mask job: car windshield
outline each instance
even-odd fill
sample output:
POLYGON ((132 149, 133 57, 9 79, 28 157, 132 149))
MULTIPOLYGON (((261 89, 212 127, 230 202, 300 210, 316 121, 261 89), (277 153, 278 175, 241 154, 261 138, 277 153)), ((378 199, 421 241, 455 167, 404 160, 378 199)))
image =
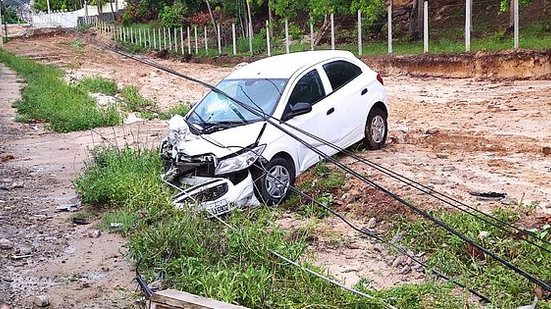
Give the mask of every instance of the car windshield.
MULTIPOLYGON (((249 106, 254 110, 262 109, 264 114, 271 115, 274 111, 287 80, 285 79, 233 79, 221 81, 216 87, 231 97, 249 106)), ((226 125, 231 124, 237 125, 261 120, 262 118, 241 106, 222 94, 210 91, 197 105, 188 116, 188 123, 196 125, 203 129, 222 124, 226 125)))

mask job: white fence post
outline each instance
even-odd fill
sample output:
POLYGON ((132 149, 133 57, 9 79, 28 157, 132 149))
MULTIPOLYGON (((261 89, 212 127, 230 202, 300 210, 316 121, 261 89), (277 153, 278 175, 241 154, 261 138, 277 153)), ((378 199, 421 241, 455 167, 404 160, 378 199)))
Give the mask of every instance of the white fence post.
POLYGON ((205 26, 204 29, 204 42, 206 55, 208 55, 208 43, 207 30, 207 26, 205 26))
POLYGON ((471 21, 472 23, 471 14, 471 10, 472 0, 466 0, 466 8, 465 12, 466 16, 465 23, 465 52, 469 52, 471 48, 471 21))
POLYGON ((267 54, 269 58, 271 55, 270 39, 269 22, 267 19, 266 24, 266 30, 267 46, 267 54))
POLYGON ((131 26, 130 28, 130 44, 134 44, 133 32, 133 28, 131 26))
POLYGON ((198 54, 198 37, 197 26, 194 26, 194 30, 195 46, 195 54, 198 54))
POLYGON ((156 36, 156 32, 155 30, 151 31, 153 32, 153 50, 156 50, 157 48, 156 36))
POLYGON ((142 29, 140 28, 138 28, 138 33, 139 41, 138 45, 141 46, 142 46, 142 29))
POLYGON ((357 12, 358 23, 357 28, 358 26, 358 55, 361 56, 362 54, 362 21, 361 12, 359 9, 357 12))
POLYGON ((158 47, 159 51, 163 50, 162 49, 162 43, 161 28, 158 28, 158 36, 159 40, 158 44, 159 42, 158 47))
POLYGON ((387 50, 388 54, 392 54, 393 53, 392 36, 392 6, 390 5, 389 4, 388 9, 387 17, 388 35, 387 33, 388 45, 387 50))
POLYGON ((236 41, 236 34, 235 23, 232 23, 232 43, 233 51, 233 55, 235 55, 237 54, 236 41))
POLYGON ((314 36, 313 23, 311 20, 310 25, 310 44, 311 46, 310 45, 312 52, 314 49, 314 36))
POLYGON ((152 39, 151 34, 151 28, 149 28, 147 29, 148 35, 148 43, 147 45, 150 50, 151 48, 152 39))
POLYGON ((185 54, 184 43, 184 36, 183 27, 181 26, 180 30, 180 34, 181 50, 181 54, 183 55, 185 54))
POLYGON ((221 39, 221 32, 220 34, 221 30, 219 22, 217 25, 217 36, 218 50, 218 54, 220 55, 222 54, 221 39))
POLYGON ((288 54, 290 52, 289 47, 289 42, 288 25, 288 19, 285 19, 285 43, 286 53, 288 54))
POLYGON ((168 30, 167 28, 168 36, 168 47, 169 51, 172 51, 172 36, 170 28, 168 30))
POLYGON ((249 22, 248 26, 249 30, 249 50, 251 55, 253 55, 253 48, 252 44, 253 36, 253 31, 252 22, 249 22))
POLYGON ((177 29, 175 26, 174 31, 174 51, 177 52, 178 50, 178 46, 177 33, 177 29))
POLYGON ((519 48, 519 4, 518 0, 514 0, 514 47, 515 49, 519 48))
POLYGON ((334 50, 335 48, 335 42, 334 25, 334 13, 331 13, 330 17, 331 25, 331 49, 334 50))
POLYGON ((191 44, 190 29, 188 25, 187 30, 187 38, 188 50, 188 54, 192 55, 191 54, 191 44))
POLYGON ((0 49, 3 49, 4 39, 2 23, 2 12, 1 3, 0 6, 0 49))
POLYGON ((428 1, 424 1, 424 12, 423 16, 424 22, 424 53, 428 53, 429 51, 429 33, 428 14, 428 1))
POLYGON ((163 28, 164 45, 164 47, 165 51, 166 50, 168 49, 167 44, 167 39, 166 28, 163 28))

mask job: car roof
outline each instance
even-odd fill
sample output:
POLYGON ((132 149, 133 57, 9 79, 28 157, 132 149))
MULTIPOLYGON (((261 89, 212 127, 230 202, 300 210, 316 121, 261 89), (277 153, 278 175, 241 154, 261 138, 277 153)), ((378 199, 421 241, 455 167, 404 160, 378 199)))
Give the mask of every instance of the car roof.
POLYGON ((299 52, 275 56, 262 59, 246 65, 231 73, 226 79, 268 78, 275 79, 277 78, 288 79, 296 72, 304 68, 308 68, 326 60, 329 60, 335 58, 343 58, 354 59, 355 57, 351 52, 339 50, 325 50, 323 51, 313 51, 299 52))

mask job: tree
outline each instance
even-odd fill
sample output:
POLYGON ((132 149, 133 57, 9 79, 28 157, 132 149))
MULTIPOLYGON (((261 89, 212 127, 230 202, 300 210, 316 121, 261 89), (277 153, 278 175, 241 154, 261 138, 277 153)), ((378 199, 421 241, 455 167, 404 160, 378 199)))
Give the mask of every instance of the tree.
MULTIPOLYGON (((504 12, 509 11, 509 26, 507 30, 508 31, 512 31, 512 30, 514 26, 514 7, 513 9, 514 4, 514 0, 500 0, 500 12, 504 12)), ((519 1, 519 5, 526 5, 530 4, 533 0, 517 0, 519 1)))

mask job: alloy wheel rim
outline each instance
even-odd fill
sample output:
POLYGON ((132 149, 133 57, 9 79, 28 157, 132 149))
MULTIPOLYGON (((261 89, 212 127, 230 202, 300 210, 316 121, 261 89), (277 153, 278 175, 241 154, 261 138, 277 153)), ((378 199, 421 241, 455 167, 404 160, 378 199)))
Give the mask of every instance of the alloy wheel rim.
POLYGON ((290 176, 289 172, 285 167, 280 165, 276 165, 269 170, 267 175, 265 179, 265 184, 268 194, 272 197, 278 199, 284 197, 289 185, 290 180, 290 176))
POLYGON ((377 115, 372 119, 371 128, 371 135, 372 139, 375 143, 379 143, 383 140, 386 129, 385 125, 384 120, 381 116, 377 115))

